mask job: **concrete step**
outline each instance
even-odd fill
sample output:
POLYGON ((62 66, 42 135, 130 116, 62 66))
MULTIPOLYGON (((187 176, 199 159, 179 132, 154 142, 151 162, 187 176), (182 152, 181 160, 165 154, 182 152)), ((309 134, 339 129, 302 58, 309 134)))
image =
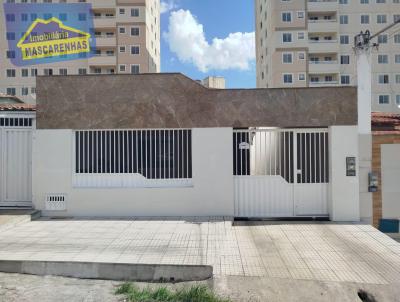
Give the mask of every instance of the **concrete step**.
POLYGON ((37 219, 41 216, 41 212, 39 210, 29 209, 1 209, 0 212, 0 229, 2 230, 7 229, 21 223, 28 222, 37 219))
POLYGON ((213 276, 213 267, 208 265, 174 265, 152 264, 114 263, 80 262, 37 261, 13 260, 0 260, 0 272, 38 275, 42 276, 47 275, 60 276, 87 279, 120 280, 125 281, 148 282, 170 282, 199 281, 208 279, 213 276))

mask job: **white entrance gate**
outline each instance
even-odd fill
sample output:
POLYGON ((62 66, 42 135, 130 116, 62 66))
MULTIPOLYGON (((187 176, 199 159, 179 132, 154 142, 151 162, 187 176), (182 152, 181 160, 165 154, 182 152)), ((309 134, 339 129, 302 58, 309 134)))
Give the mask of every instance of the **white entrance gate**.
POLYGON ((285 129, 255 128, 253 129, 233 130, 233 161, 235 212, 236 217, 277 217, 328 216, 328 211, 329 162, 328 137, 327 129, 285 129))
POLYGON ((31 174, 32 156, 32 130, 34 126, 34 116, 31 114, 0 113, 0 207, 30 207, 32 200, 32 178, 31 174))

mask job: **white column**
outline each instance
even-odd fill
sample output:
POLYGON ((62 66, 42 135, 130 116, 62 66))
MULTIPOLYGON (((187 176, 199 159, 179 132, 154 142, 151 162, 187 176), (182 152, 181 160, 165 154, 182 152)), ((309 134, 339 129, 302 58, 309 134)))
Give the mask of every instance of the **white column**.
MULTIPOLYGON (((356 170, 356 176, 346 176, 346 157, 357 157, 358 153, 358 135, 357 126, 333 126, 329 128, 330 172, 330 180, 329 201, 328 205, 330 218, 333 221, 360 221, 359 193, 359 169, 356 170)), ((356 163, 358 167, 357 160, 356 163)))
POLYGON ((370 49, 363 49, 361 50, 357 50, 357 70, 358 92, 358 129, 359 135, 358 139, 359 143, 359 153, 358 157, 360 178, 360 215, 362 220, 371 223, 372 221, 372 211, 373 207, 372 202, 372 193, 368 193, 368 174, 372 169, 372 147, 371 124, 371 116, 372 94, 371 87, 372 83, 371 68, 371 54, 370 49))

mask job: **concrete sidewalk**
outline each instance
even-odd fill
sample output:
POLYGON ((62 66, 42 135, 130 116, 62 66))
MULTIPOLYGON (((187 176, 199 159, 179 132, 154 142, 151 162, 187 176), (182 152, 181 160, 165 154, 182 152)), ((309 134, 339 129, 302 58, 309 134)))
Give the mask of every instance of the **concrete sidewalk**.
POLYGON ((0 260, 53 261, 117 263, 212 265, 216 276, 260 276, 272 278, 282 278, 327 281, 343 281, 376 284, 385 284, 400 282, 400 244, 368 225, 321 223, 238 223, 232 227, 232 222, 221 217, 214 217, 205 221, 201 219, 179 220, 164 220, 160 219, 102 220, 81 219, 67 220, 38 220, 21 224, 0 233, 0 260))

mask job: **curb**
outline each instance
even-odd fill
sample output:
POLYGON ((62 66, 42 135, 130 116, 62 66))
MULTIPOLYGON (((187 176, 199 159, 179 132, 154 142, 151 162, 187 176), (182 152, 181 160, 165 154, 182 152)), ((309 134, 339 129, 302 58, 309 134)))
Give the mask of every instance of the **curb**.
POLYGON ((213 270, 212 266, 204 265, 174 265, 152 264, 136 264, 114 263, 78 262, 37 261, 26 261, 0 260, 0 271, 7 273, 15 273, 37 275, 43 276, 49 275, 88 279, 118 280, 144 282, 171 282, 194 281, 199 281, 208 279, 213 276, 213 270))

